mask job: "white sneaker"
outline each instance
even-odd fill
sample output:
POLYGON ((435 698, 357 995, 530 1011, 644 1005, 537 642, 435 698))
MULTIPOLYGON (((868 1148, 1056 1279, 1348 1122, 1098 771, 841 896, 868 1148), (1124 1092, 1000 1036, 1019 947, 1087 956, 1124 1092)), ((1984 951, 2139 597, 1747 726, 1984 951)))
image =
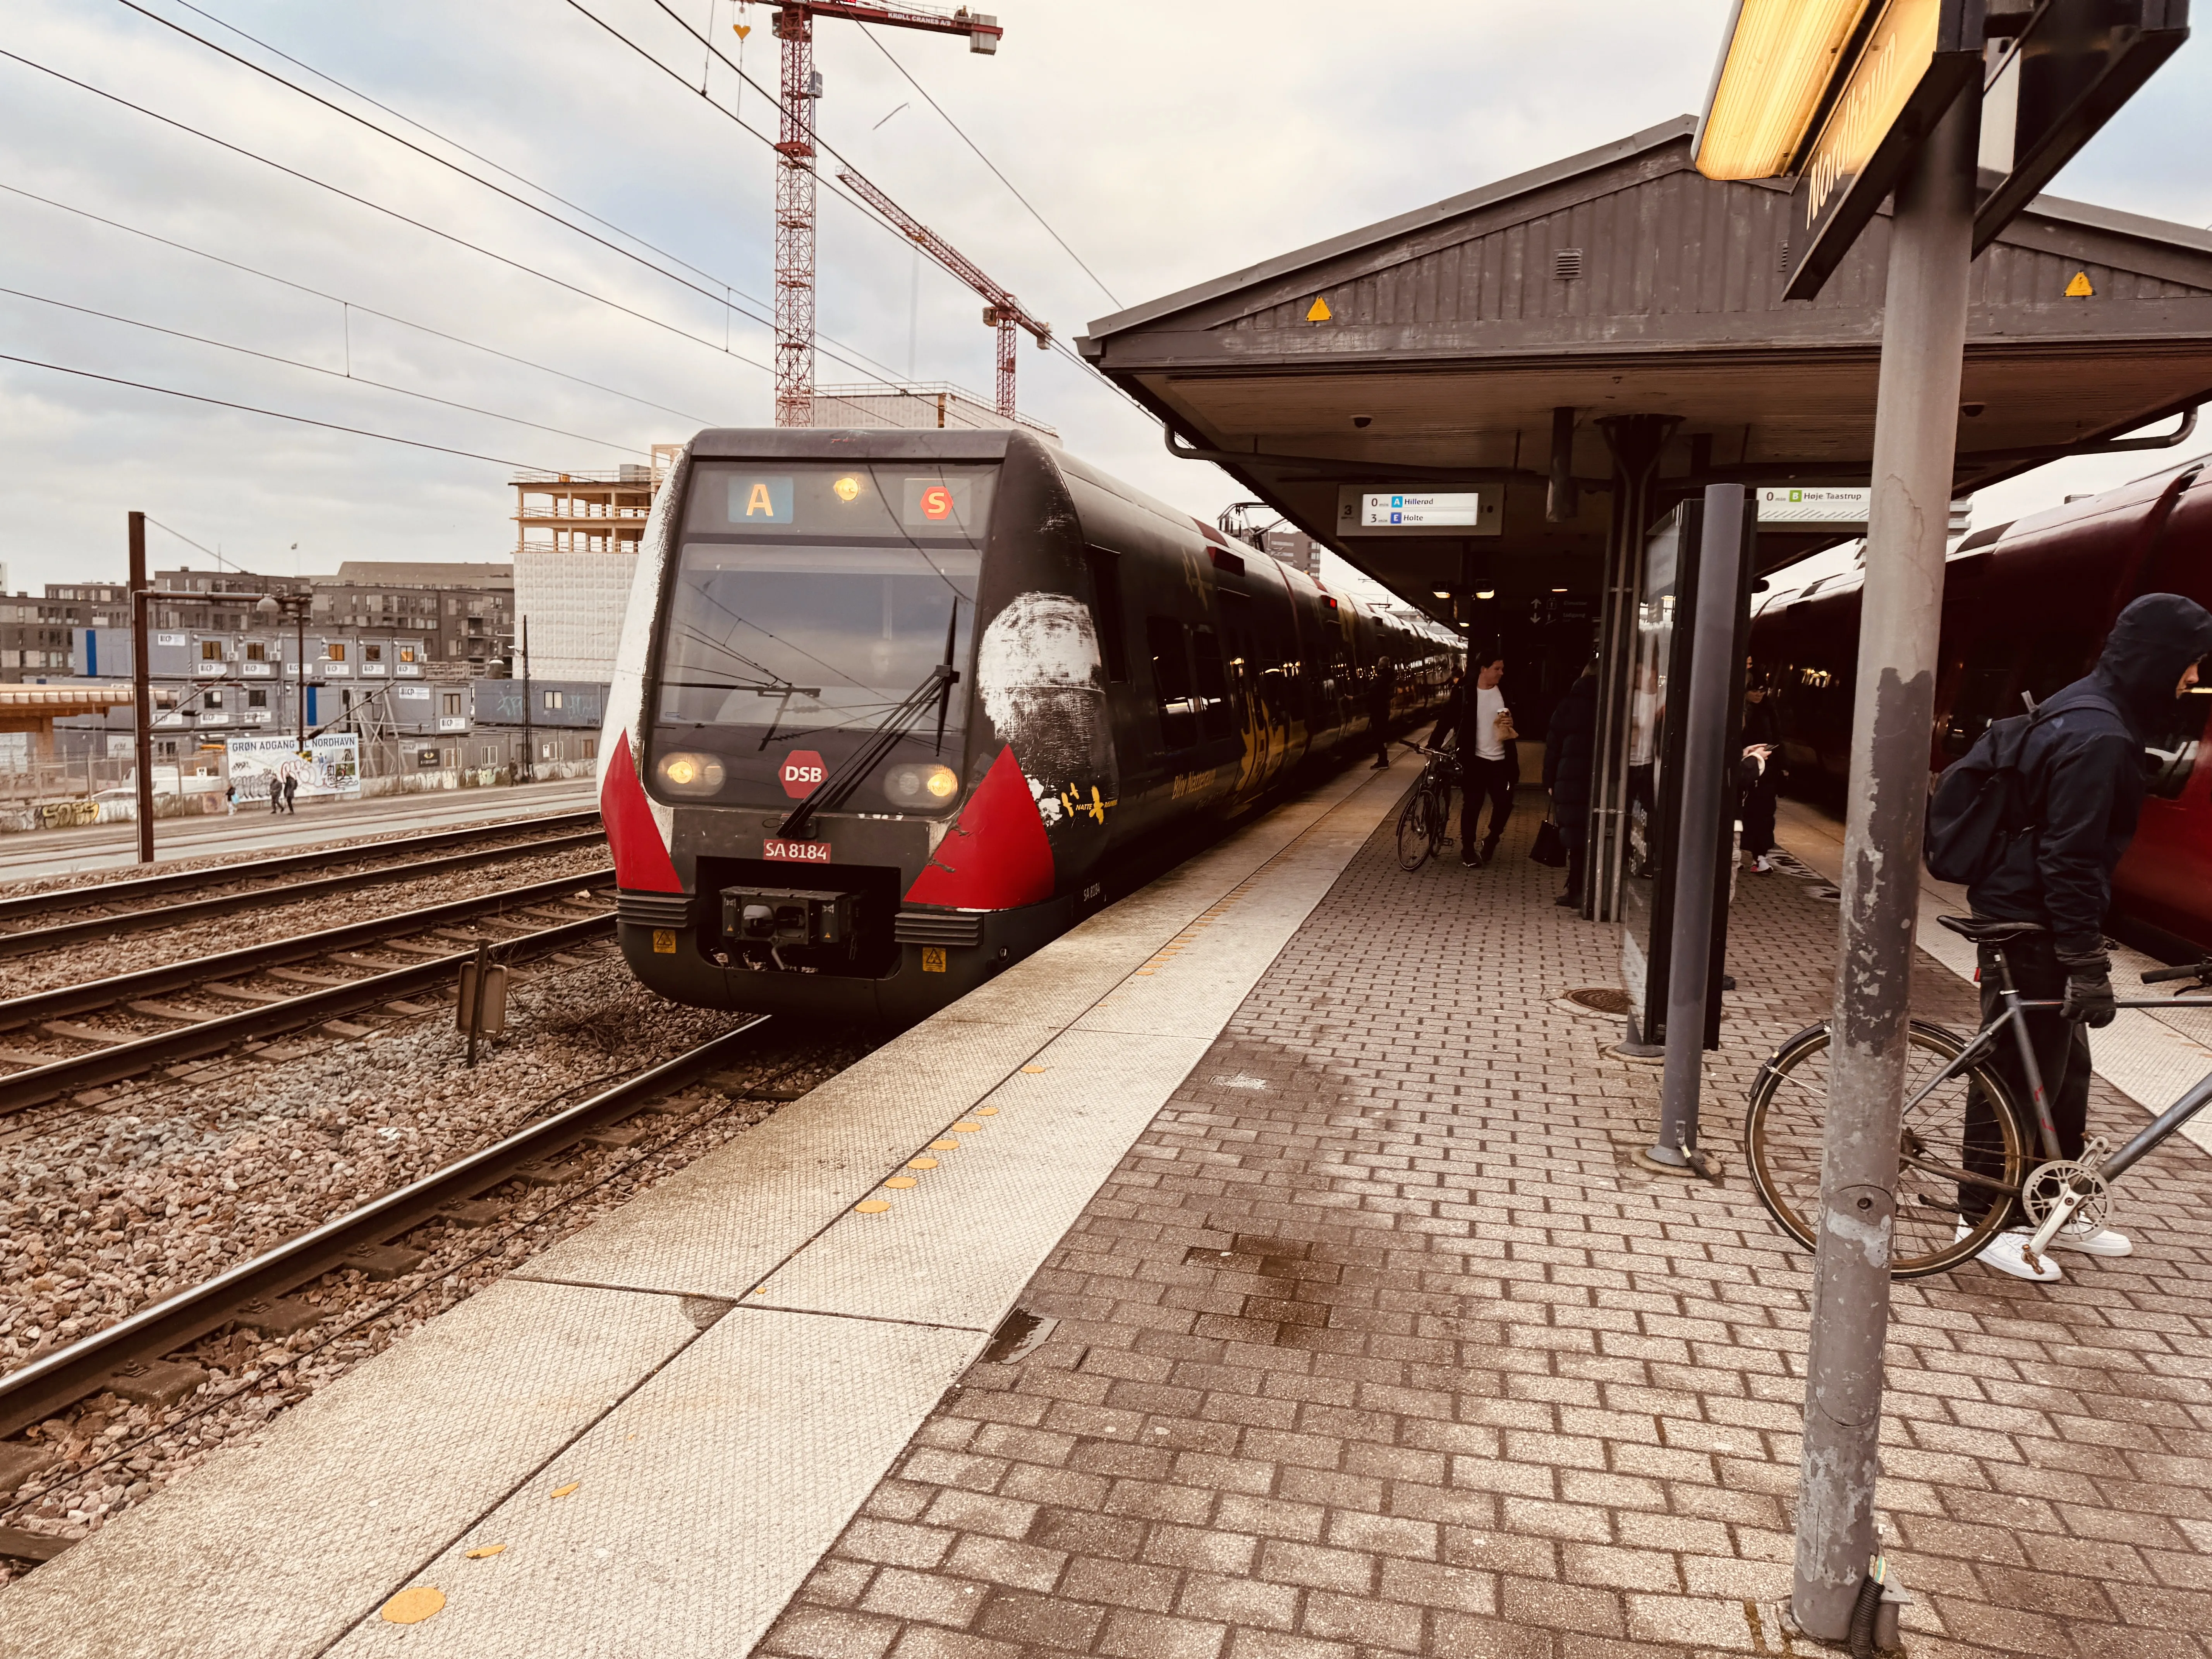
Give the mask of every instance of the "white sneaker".
MULTIPOLYGON (((1977 1259, 2000 1272, 2032 1282, 2050 1283, 2062 1279, 2063 1274, 2058 1266, 2046 1256, 2042 1258, 2040 1272, 2029 1265, 2022 1251, 2032 1235, 2025 1230, 2014 1229, 1999 1233, 1978 1253, 1977 1259)), ((1954 1237, 1963 1239, 1972 1229, 1961 1222, 1954 1237)))
POLYGON ((1773 867, 1767 857, 1762 854, 1757 857, 1753 866, 1755 872, 1764 874, 1771 872, 1773 867))
POLYGON ((2132 1254, 2132 1242, 2127 1236, 2110 1228, 2102 1228, 2094 1232, 2083 1233, 2070 1228, 2062 1228, 2051 1241, 2052 1248, 2077 1251, 2098 1257, 2124 1257, 2132 1254))

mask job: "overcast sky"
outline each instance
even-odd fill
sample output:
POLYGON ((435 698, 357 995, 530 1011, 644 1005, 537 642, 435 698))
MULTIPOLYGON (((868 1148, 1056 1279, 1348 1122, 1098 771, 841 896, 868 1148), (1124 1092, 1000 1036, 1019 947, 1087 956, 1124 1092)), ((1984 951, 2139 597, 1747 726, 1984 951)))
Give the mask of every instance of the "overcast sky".
MULTIPOLYGON (((331 570, 341 559, 497 559, 513 545, 508 467, 608 468, 705 425, 769 422, 773 153, 697 94, 705 53, 651 0, 221 0, 143 6, 391 127, 394 119, 222 29, 216 16, 521 176, 515 195, 587 223, 529 187, 540 186, 693 266, 684 287, 233 63, 116 0, 0 0, 6 51, 391 210, 382 213, 18 62, 0 58, 0 209, 1 354, 471 452, 471 460, 0 361, 0 426, 9 495, 0 546, 12 587, 123 575, 125 513, 132 508, 251 568, 331 570), (289 360, 277 362, 16 296, 28 294, 289 360), (587 19, 581 3, 690 77, 688 91, 587 19)), ((824 139, 1070 337, 1113 310, 1693 111, 1705 91, 1726 0, 1374 5, 997 0, 1006 39, 996 58, 970 55, 961 40, 825 22, 817 28, 824 139), (1065 250, 886 58, 894 54, 1075 252, 1065 250)), ((971 294, 825 191, 820 220, 821 383, 912 376, 990 391, 992 338, 971 294)), ((2199 226, 2212 219, 2202 110, 2212 98, 2212 54, 2188 46, 2052 186, 2057 193, 2199 226)), ((1156 427, 1075 365, 1024 347, 1021 403, 1085 457, 1208 518, 1237 492, 1221 473, 1163 454, 1156 427)), ((2141 457, 2046 467, 1978 505, 1984 523, 2148 471, 2141 457)), ((772 87, 772 9, 727 0, 667 0, 772 87)), ((758 131, 774 124, 766 100, 716 64, 707 89, 758 131)), ((205 557, 157 530, 156 563, 205 557)), ((423 148, 489 172, 418 129, 423 148)))

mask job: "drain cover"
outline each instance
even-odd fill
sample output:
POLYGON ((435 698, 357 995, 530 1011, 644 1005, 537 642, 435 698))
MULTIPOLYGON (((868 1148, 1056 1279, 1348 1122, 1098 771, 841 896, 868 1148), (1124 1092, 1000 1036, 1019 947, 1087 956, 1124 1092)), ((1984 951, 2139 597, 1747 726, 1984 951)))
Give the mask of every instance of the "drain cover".
POLYGON ((1624 1015, 1630 1012, 1629 998, 1626 990, 1619 988, 1580 988, 1563 993, 1563 999, 1590 1011, 1606 1014, 1624 1015))

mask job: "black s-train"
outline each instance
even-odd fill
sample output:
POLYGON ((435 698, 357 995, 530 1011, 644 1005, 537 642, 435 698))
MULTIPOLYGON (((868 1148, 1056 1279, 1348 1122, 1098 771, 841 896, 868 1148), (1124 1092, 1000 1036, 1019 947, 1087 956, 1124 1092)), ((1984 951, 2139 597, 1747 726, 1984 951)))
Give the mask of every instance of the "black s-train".
POLYGON ((1370 694, 1387 661, 1396 684, 1391 720, 1400 726, 1437 707, 1463 652, 1450 629, 1374 612, 1021 432, 708 430, 690 444, 656 497, 623 629, 602 746, 601 801, 619 879, 622 948, 641 981, 690 1005, 908 1021, 945 1004, 1098 908, 1115 877, 1197 826, 1247 811, 1302 766, 1370 744, 1370 694))

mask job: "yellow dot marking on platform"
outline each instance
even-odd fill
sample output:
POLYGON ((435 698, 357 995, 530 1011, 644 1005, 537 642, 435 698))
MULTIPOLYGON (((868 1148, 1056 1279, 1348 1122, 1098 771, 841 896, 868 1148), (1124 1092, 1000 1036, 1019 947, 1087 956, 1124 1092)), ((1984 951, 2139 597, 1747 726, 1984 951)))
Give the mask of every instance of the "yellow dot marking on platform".
POLYGON ((953 1127, 956 1132, 967 1133, 979 1133, 983 1126, 980 1123, 967 1120, 963 1120, 955 1123, 953 1127))
POLYGON ((961 1144, 957 1139, 946 1138, 934 1140, 930 1144, 931 1149, 936 1151, 957 1150, 961 1144))
POLYGON ((1333 313, 1325 299, 1317 295, 1305 314, 1306 320, 1318 322, 1330 320, 1333 313))
POLYGON ((384 1621, 401 1625, 411 1625, 423 1621, 441 1611, 447 1602, 442 1592, 434 1587, 418 1586, 405 1589, 393 1595, 381 1607, 380 1616, 384 1621))
POLYGON ((875 1199, 862 1201, 854 1206, 857 1212, 864 1214, 879 1214, 888 1212, 891 1206, 888 1200, 875 1199))
POLYGON ((1000 1109, 996 1107, 986 1106, 974 1109, 974 1115, 980 1117, 997 1115, 1000 1109))
POLYGON ((1048 1069, 1042 1065, 1028 1064, 1020 1068, 1024 1074, 1042 1074, 1048 1069))
POLYGON ((908 1160, 906 1168, 920 1170, 932 1170, 939 1167, 939 1160, 928 1158, 917 1158, 908 1160))
POLYGON ((507 1547, 503 1543, 478 1547, 465 1553, 465 1559, 482 1559, 494 1557, 502 1553, 507 1547))
POLYGON ((901 1176, 889 1178, 883 1183, 886 1188, 896 1189, 903 1189, 913 1188, 918 1185, 918 1182, 915 1177, 901 1176))
POLYGON ((573 1481, 552 1491, 550 1494, 550 1498, 557 1499, 570 1495, 579 1489, 581 1481, 573 1481))

